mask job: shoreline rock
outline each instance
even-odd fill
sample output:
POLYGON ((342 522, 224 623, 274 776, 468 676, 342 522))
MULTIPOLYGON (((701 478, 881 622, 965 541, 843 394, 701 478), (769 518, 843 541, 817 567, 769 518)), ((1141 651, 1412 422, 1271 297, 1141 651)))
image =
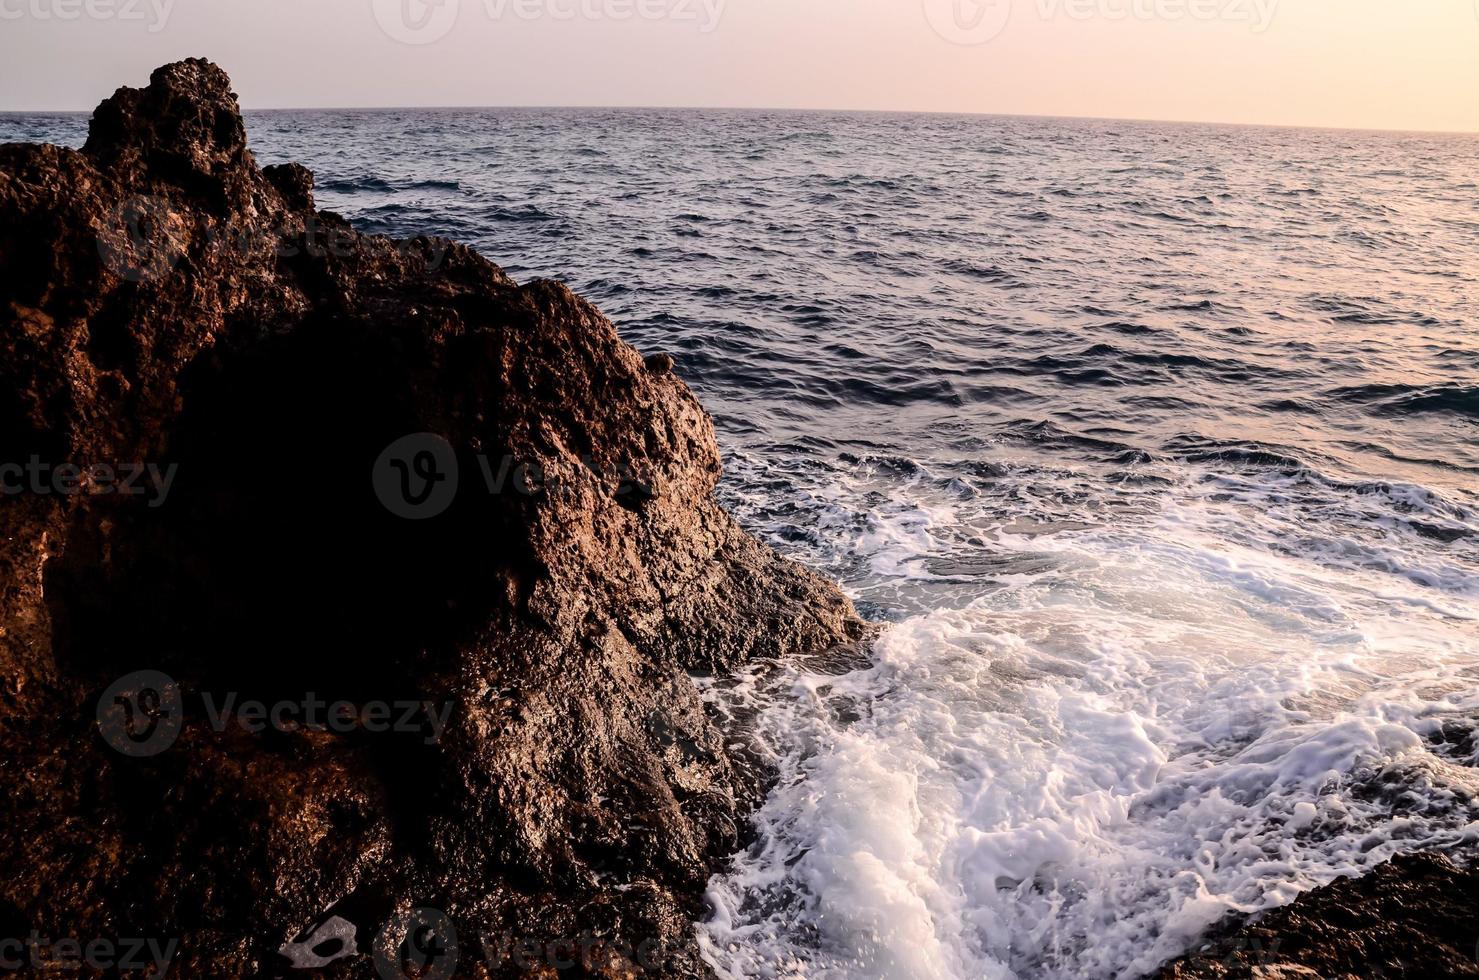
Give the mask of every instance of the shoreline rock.
POLYGON ((748 537, 713 500, 721 464, 711 422, 664 354, 642 359, 595 308, 554 281, 518 285, 471 249, 441 239, 362 236, 336 215, 313 210, 311 173, 298 166, 257 167, 227 75, 206 60, 163 66, 144 89, 121 89, 98 108, 82 151, 26 143, 0 146, 0 454, 48 474, 0 499, 0 651, 6 682, 0 701, 9 791, 1 804, 15 854, 0 872, 0 935, 178 937, 173 969, 183 976, 270 976, 286 967, 279 951, 323 960, 318 976, 374 976, 370 931, 429 907, 455 926, 468 975, 707 976, 692 935, 707 879, 733 850, 765 776, 734 760, 689 674, 727 671, 750 658, 819 653, 860 641, 867 629, 837 588, 748 537), (243 726, 247 701, 300 707, 313 698, 365 709, 350 726, 243 726), (405 727, 371 716, 377 704, 421 706, 405 727), (153 495, 120 490, 135 465, 153 495), (133 752, 160 732, 170 739, 158 753, 133 752), (523 467, 516 488, 484 477, 523 467), (558 493, 527 474, 559 471, 558 493))
POLYGON ((1224 980, 1228 978, 1264 978, 1268 980, 1378 980, 1479 977, 1479 869, 1461 868, 1442 854, 1419 854, 1395 859, 1360 877, 1343 879, 1303 895, 1292 904, 1240 922, 1227 923, 1205 938, 1195 951, 1165 967, 1157 976, 1163 980, 1224 980))

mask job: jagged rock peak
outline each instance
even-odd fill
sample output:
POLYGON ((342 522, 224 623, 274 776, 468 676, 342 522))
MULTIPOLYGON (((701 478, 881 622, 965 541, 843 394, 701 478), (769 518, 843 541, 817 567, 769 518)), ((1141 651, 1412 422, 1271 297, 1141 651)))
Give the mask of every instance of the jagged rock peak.
POLYGON ((191 59, 164 66, 154 71, 146 89, 122 87, 95 109, 83 151, 101 169, 124 177, 132 183, 166 183, 213 198, 218 206, 244 206, 249 198, 245 196, 262 178, 248 147, 246 131, 229 77, 222 69, 205 59, 191 59))

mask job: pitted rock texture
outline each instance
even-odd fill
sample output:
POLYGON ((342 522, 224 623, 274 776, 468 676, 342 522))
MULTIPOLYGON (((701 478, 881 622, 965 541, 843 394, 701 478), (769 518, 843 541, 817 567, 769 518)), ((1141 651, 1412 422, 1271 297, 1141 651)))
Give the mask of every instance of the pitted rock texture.
POLYGON ((1394 859, 1361 878, 1343 879, 1301 897, 1292 904, 1247 921, 1230 923, 1198 945, 1200 949, 1162 970, 1160 980, 1420 980, 1479 977, 1479 871, 1461 868, 1441 854, 1422 854, 1394 859))
POLYGON ((159 68, 145 90, 121 89, 97 109, 84 150, 17 144, 0 147, 0 462, 78 467, 68 493, 23 488, 0 495, 0 720, 7 790, 0 802, 12 856, 0 865, 0 935, 179 937, 172 976, 273 976, 285 968, 276 951, 333 907, 357 926, 357 954, 334 958, 318 975, 371 977, 370 934, 395 912, 435 907, 459 929, 462 975, 706 976, 691 934, 706 880, 734 848, 764 776, 735 761, 690 675, 726 671, 750 658, 823 652, 858 641, 865 628, 839 590, 745 535, 713 500, 721 463, 711 422, 664 354, 642 359, 596 309, 554 281, 518 285, 471 249, 442 240, 366 237, 312 203, 312 174, 297 165, 258 168, 225 73, 197 59, 159 68), (226 697, 267 702, 428 702, 451 711, 440 741, 419 721, 414 731, 249 730, 211 719, 226 697), (96 701, 118 677, 149 668, 178 681, 184 710, 178 739, 156 756, 123 755, 101 737, 96 701), (442 513, 411 520, 387 508, 371 478, 386 446, 417 432, 439 436, 456 458, 456 494, 442 513), (165 494, 106 493, 100 473, 145 462, 175 473, 165 494), (541 478, 494 482, 516 467, 541 478))

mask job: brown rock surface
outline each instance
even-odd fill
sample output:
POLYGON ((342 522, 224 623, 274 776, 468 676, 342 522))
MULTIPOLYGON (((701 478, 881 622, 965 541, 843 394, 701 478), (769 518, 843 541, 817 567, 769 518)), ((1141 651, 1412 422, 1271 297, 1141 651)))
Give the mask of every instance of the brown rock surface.
POLYGON ((1160 975, 1163 980, 1222 980, 1226 978, 1337 980, 1436 980, 1479 976, 1476 948, 1479 944, 1479 871, 1459 868, 1442 855, 1425 854, 1393 860, 1361 878, 1344 879, 1305 895, 1291 905, 1227 927, 1205 941, 1199 951, 1170 965, 1160 975))
MULTIPOLYGON (((470 249, 444 241, 361 236, 335 215, 312 210, 312 175, 297 166, 257 168, 225 73, 198 59, 160 68, 145 90, 122 89, 98 108, 82 152, 38 144, 0 146, 0 462, 50 467, 39 491, 13 468, 0 501, 0 717, 6 790, 0 806, 12 856, 0 866, 0 935, 180 937, 172 976, 271 976, 277 948, 340 900, 361 952, 391 911, 434 906, 459 928, 464 976, 554 972, 625 975, 629 967, 571 953, 581 936, 644 954, 658 976, 703 976, 691 936, 705 881, 736 842, 759 777, 732 760, 688 673, 726 670, 750 657, 821 651, 858 639, 863 626, 837 589, 746 536, 712 499, 721 464, 710 420, 664 356, 642 359, 597 310, 554 281, 518 285, 470 249), (210 719, 225 696, 266 701, 428 702, 451 711, 439 741, 422 712, 410 731, 247 730, 210 719), (154 756, 121 754, 99 735, 98 699, 117 678, 147 668, 179 682, 178 740, 154 756), (135 463, 150 463, 137 494, 103 491, 135 463), (487 934, 518 955, 473 969, 487 934), (382 459, 395 440, 422 432, 442 439, 415 442, 382 459), (407 519, 424 489, 431 517, 407 519)), ((369 957, 335 959, 327 976, 374 976, 369 957)))

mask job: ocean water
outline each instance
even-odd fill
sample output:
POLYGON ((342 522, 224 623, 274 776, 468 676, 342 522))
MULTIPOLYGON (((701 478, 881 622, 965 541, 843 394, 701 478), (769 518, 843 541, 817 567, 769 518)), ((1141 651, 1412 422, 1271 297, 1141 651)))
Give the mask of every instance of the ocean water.
MULTIPOLYGON (((318 173, 318 202, 377 232, 443 234, 472 243, 516 278, 558 277, 599 304, 641 351, 667 351, 717 419, 726 459, 723 499, 752 531, 837 579, 886 630, 861 664, 769 663, 705 685, 715 711, 733 718, 733 741, 771 760, 781 777, 754 821, 753 841, 709 887, 712 915, 695 928, 722 978, 1133 978, 1190 949, 1214 921, 1287 903, 1301 892, 1415 849, 1465 850, 1479 835, 1479 303, 1479 138, 1016 118, 715 111, 447 110, 252 113, 248 126, 262 162, 301 161, 318 173)), ((0 138, 81 143, 84 117, 0 115, 0 138)))

